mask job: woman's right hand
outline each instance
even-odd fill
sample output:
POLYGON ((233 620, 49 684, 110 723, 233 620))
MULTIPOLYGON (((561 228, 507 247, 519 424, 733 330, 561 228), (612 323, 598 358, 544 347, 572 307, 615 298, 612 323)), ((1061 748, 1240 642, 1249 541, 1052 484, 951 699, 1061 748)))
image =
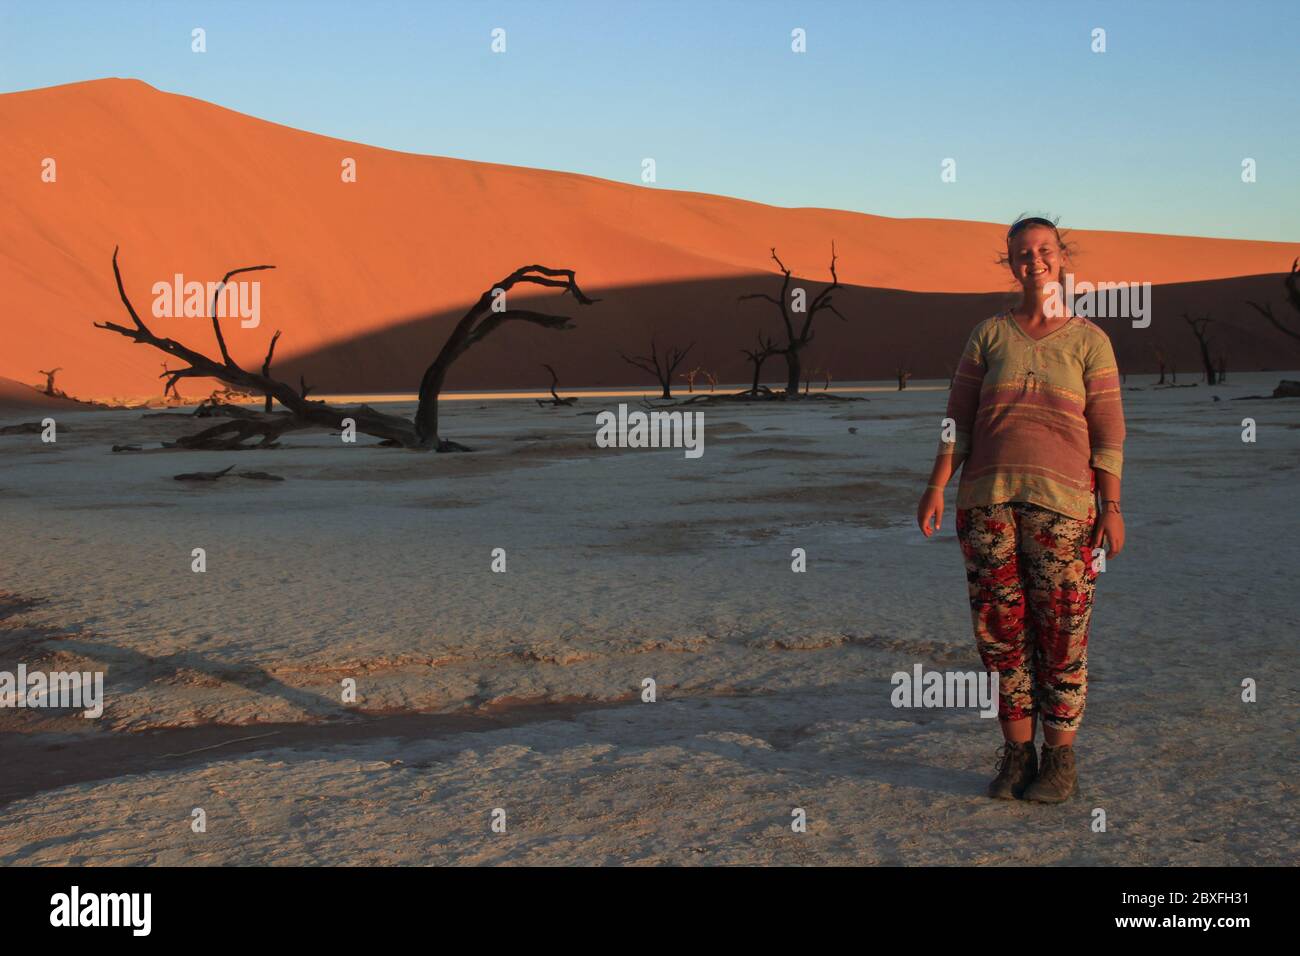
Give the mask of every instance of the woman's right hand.
POLYGON ((928 538, 940 529, 944 506, 944 494, 942 489, 936 488, 927 488, 920 499, 917 509, 917 522, 923 534, 928 538), (933 528, 930 527, 933 518, 933 528))

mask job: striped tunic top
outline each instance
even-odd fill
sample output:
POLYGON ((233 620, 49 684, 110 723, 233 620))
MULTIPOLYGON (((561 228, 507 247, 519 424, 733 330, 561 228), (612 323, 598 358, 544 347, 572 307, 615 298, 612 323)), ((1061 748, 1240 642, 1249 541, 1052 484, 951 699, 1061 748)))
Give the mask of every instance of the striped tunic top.
POLYGON ((1118 370, 1110 340, 1101 328, 1084 318, 1074 317, 1039 341, 1029 336, 1008 312, 982 321, 971 334, 952 382, 946 415, 955 422, 955 441, 941 441, 940 454, 966 455, 957 496, 957 508, 980 507, 1015 501, 1033 503, 1074 518, 1086 519, 1092 504, 1094 467, 1121 476, 1125 430, 1118 370))

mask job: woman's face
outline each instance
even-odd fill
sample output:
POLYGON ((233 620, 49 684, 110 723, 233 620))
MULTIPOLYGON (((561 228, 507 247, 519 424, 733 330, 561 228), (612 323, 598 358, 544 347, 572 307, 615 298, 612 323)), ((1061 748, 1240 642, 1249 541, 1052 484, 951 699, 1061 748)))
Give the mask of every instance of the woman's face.
POLYGON ((1062 259, 1061 251, 1055 230, 1046 226, 1034 225, 1021 230, 1011 241, 1009 248, 1010 268, 1018 282, 1026 289, 1040 289, 1050 281, 1059 281, 1062 259))

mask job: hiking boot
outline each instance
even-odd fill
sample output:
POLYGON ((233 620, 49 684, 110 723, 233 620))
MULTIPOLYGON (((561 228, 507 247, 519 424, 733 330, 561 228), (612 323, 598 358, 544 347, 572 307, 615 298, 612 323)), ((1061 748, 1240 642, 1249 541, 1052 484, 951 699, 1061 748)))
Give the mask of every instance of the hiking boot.
POLYGON ((999 758, 996 768, 998 773, 988 786, 988 796, 994 799, 1018 799, 1036 776, 1038 765, 1033 742, 1015 743, 1008 741, 998 750, 999 758))
POLYGON ((1024 792, 1023 799, 1035 802, 1054 804, 1064 802, 1076 791, 1077 775, 1075 756, 1072 746, 1068 745, 1052 747, 1044 743, 1039 773, 1032 783, 1024 792))

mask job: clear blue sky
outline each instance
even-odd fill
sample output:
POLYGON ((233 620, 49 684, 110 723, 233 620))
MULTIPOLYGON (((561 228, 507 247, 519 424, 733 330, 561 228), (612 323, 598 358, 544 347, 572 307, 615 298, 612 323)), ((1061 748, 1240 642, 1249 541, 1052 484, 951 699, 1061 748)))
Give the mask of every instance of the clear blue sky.
POLYGON ((638 183, 642 157, 656 159, 659 188, 698 190, 786 206, 821 206, 890 215, 1007 221, 1023 210, 1059 213, 1064 225, 1300 242, 1300 4, 1294 0, 1217 2, 1012 2, 731 2, 632 0, 249 2, 0 0, 0 90, 13 91, 107 76, 129 77, 302 129, 401 150, 569 171, 638 183), (207 29, 207 53, 190 52, 190 30, 207 29), (490 30, 506 29, 507 53, 490 53, 490 30), (940 161, 957 159, 957 182, 940 182, 940 161), (1107 53, 1090 52, 1092 28, 1106 29, 1107 53), (1258 182, 1240 182, 1244 157, 1258 161, 1258 182), (794 27, 807 30, 807 53, 790 52, 794 27))

